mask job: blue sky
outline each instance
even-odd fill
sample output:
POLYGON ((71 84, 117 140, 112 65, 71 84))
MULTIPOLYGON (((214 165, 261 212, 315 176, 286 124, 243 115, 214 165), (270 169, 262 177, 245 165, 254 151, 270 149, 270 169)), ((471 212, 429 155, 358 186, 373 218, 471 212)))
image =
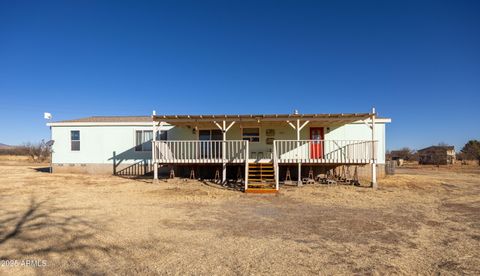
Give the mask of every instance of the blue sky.
POLYGON ((289 113, 296 109, 303 113, 333 113, 366 112, 374 105, 381 116, 391 117, 394 121, 387 128, 387 148, 393 149, 405 146, 419 148, 444 141, 461 147, 468 139, 480 139, 480 12, 480 1, 57 1, 0 1, 0 143, 18 144, 50 137, 42 113, 51 111, 56 121, 94 115, 150 115, 153 109, 162 114, 259 113, 289 113))

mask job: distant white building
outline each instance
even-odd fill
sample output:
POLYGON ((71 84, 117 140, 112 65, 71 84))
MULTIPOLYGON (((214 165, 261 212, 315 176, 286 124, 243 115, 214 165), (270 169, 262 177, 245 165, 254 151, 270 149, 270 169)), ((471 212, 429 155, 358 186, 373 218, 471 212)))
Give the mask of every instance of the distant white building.
POLYGON ((92 117, 48 123, 54 139, 52 164, 54 172, 76 172, 141 175, 150 173, 157 179, 159 166, 181 167, 210 166, 208 170, 220 170, 222 180, 227 181, 228 176, 241 171, 247 190, 250 175, 250 182, 275 182, 275 191, 279 187, 278 183, 283 180, 286 168, 294 170, 297 176, 305 176, 312 170, 324 170, 342 166, 355 166, 363 177, 370 177, 375 184, 376 177, 384 175, 385 153, 385 124, 392 121, 387 118, 378 118, 374 112, 357 114, 288 114, 216 115, 164 115, 142 116, 104 116, 92 117))

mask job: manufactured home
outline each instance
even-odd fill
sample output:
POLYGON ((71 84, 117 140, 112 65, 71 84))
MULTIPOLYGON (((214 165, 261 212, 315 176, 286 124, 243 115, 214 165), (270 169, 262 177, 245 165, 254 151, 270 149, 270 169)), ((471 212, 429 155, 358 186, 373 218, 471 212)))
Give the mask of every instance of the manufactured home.
POLYGON ((353 170, 361 178, 369 180, 375 188, 377 177, 384 176, 385 154, 385 126, 392 121, 388 118, 379 118, 373 111, 369 113, 332 114, 258 114, 236 115, 160 115, 154 114, 150 116, 104 116, 92 117, 48 123, 54 143, 52 157, 53 172, 72 172, 103 173, 123 175, 150 175, 155 179, 175 174, 177 177, 186 172, 191 177, 197 171, 196 177, 217 178, 224 183, 234 179, 241 179, 246 192, 258 183, 266 183, 269 189, 278 190, 281 184, 292 179, 300 184, 303 178, 328 172, 337 168, 353 170))

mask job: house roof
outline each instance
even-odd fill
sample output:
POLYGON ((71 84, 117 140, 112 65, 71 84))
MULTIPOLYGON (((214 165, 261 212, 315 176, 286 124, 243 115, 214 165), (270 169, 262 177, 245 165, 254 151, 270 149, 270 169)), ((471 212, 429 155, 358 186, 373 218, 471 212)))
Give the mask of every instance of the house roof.
POLYGON ((393 157, 393 155, 397 155, 402 154, 402 156, 405 152, 405 150, 394 150, 390 151, 390 153, 393 157))
POLYGON ((454 146, 432 146, 418 150, 418 152, 430 150, 454 150, 454 146))
POLYGON ((57 121, 55 122, 47 123, 47 126, 148 126, 152 125, 152 116, 91 116, 77 119, 57 121))
POLYGON ((152 122, 152 117, 150 116, 92 116, 90 117, 86 117, 77 119, 67 120, 58 121, 55 123, 61 123, 82 122, 152 122))

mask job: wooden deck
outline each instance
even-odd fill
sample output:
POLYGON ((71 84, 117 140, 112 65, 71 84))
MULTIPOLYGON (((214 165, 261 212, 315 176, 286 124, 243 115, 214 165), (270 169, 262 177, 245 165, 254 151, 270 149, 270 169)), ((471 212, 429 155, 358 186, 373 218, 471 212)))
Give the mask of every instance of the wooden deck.
POLYGON ((248 141, 238 140, 216 141, 154 141, 154 145, 153 150, 157 163, 164 164, 218 164, 231 163, 235 164, 254 163, 270 163, 275 162, 279 164, 367 164, 373 161, 373 153, 377 143, 366 140, 275 140, 273 147, 273 158, 255 159, 250 158, 248 141))
POLYGON ((300 172, 301 165, 316 164, 361 165, 375 163, 376 141, 362 140, 274 140, 272 158, 258 159, 250 159, 249 142, 242 140, 211 140, 207 141, 153 141, 152 154, 152 159, 157 164, 221 164, 223 168, 222 181, 226 181, 226 164, 233 164, 245 165, 245 191, 250 193, 267 193, 279 190, 279 166, 287 164, 297 164, 300 172))

